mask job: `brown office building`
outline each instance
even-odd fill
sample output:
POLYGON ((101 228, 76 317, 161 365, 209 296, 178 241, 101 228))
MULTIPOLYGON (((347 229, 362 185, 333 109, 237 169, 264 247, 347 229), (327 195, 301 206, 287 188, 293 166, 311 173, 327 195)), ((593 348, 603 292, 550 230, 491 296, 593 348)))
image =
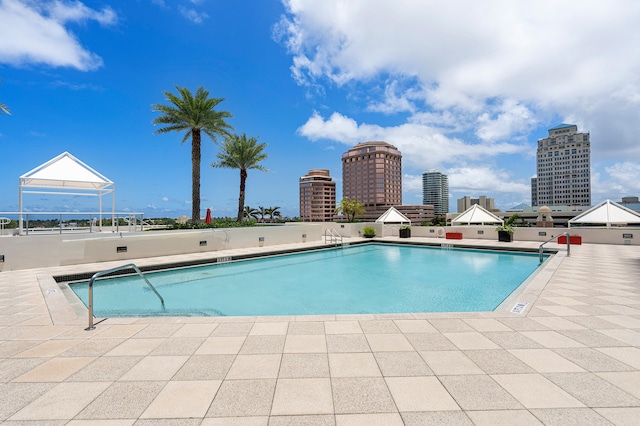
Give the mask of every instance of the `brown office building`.
POLYGON ((300 178, 300 219, 307 222, 324 222, 333 220, 336 206, 336 183, 332 181, 329 170, 325 169, 311 169, 307 175, 300 178))
POLYGON ((343 197, 363 203, 367 213, 363 219, 376 219, 390 207, 402 205, 402 155, 396 147, 385 142, 366 142, 357 145, 342 155, 343 187, 343 197))

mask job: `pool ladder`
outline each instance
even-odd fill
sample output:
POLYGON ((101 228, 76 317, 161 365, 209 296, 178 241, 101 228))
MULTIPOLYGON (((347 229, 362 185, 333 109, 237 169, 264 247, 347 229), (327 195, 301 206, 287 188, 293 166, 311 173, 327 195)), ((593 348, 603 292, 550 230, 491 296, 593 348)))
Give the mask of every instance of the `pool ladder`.
POLYGON ((544 251, 544 247, 543 246, 547 243, 562 236, 566 236, 567 238, 566 246, 567 252, 567 257, 570 257, 570 236, 569 232, 565 232, 561 234, 560 234, 549 239, 541 244, 540 243, 539 250, 539 260, 542 264, 544 259, 543 255, 544 251))
POLYGON ((95 329, 95 326, 93 322, 93 285, 95 280, 100 277, 106 275, 119 271, 130 269, 134 270, 138 276, 140 276, 160 300, 164 310, 165 303, 163 298, 148 280, 141 271, 135 264, 131 263, 96 273, 90 278, 88 289, 88 326, 85 330, 89 331, 95 329))
POLYGON ((335 229, 331 228, 326 228, 324 234, 324 240, 326 244, 334 244, 336 247, 344 245, 343 242, 343 238, 335 229))

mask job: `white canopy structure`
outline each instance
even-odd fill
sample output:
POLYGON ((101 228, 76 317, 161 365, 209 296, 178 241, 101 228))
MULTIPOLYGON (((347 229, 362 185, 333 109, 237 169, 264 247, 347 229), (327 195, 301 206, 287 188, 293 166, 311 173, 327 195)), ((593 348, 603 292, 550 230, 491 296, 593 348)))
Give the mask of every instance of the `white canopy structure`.
POLYGON ((390 224, 396 224, 409 225, 412 223, 408 218, 393 207, 390 207, 387 211, 380 216, 375 222, 377 223, 390 224))
POLYGON ((640 224, 640 214, 626 207, 607 199, 601 203, 573 218, 568 221, 568 226, 576 224, 606 225, 608 229, 613 225, 617 225, 640 224))
POLYGON ((504 221, 492 213, 488 211, 479 205, 475 204, 454 219, 452 221, 452 225, 471 225, 494 224, 502 225, 504 221))
POLYGON ((69 153, 65 152, 19 177, 19 228, 21 233, 23 226, 23 194, 49 194, 81 196, 99 196, 99 205, 100 223, 102 219, 102 196, 112 193, 112 218, 115 213, 114 183, 69 153))

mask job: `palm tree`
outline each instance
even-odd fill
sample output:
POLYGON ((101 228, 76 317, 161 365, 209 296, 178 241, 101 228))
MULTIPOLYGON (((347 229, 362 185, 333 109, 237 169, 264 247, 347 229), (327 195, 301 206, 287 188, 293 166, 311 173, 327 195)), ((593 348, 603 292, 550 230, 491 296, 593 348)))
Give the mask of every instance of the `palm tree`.
POLYGON ((267 145, 266 143, 258 143, 256 137, 247 138, 246 133, 241 135, 232 135, 227 137, 222 144, 219 144, 220 152, 216 154, 219 161, 211 163, 211 166, 215 168, 231 168, 240 170, 240 186, 238 206, 237 221, 242 221, 244 212, 244 207, 246 183, 248 175, 248 170, 253 169, 269 172, 259 163, 267 158, 267 154, 263 152, 267 145))
POLYGON ((200 223, 200 175, 201 153, 201 131, 215 141, 219 135, 225 136, 229 134, 228 130, 233 128, 224 120, 233 116, 228 111, 216 111, 215 108, 224 98, 209 98, 209 92, 201 86, 197 90, 194 97, 188 88, 182 88, 176 85, 179 96, 167 91, 162 92, 172 105, 152 104, 152 111, 163 114, 152 121, 154 125, 160 124, 167 126, 157 129, 154 134, 186 131, 181 142, 183 143, 191 136, 192 160, 192 222, 196 224, 200 223))
POLYGON ((259 214, 257 209, 249 207, 250 206, 245 206, 244 211, 244 216, 247 220, 248 219, 252 218, 257 219, 258 214, 259 214))
POLYGON ((274 206, 276 207, 270 207, 266 209, 266 213, 269 217, 269 222, 273 222, 276 216, 277 217, 281 217, 281 214, 279 210, 281 208, 278 206, 274 206))
POLYGON ((264 221, 265 216, 268 214, 268 209, 265 208, 261 206, 259 206, 257 210, 257 214, 260 216, 259 221, 261 223, 265 222, 264 221))
POLYGON ((335 215, 341 213, 346 217, 348 222, 354 222, 357 216, 361 216, 365 213, 364 204, 359 202, 356 199, 352 200, 347 199, 349 198, 345 198, 339 202, 335 210, 335 215))

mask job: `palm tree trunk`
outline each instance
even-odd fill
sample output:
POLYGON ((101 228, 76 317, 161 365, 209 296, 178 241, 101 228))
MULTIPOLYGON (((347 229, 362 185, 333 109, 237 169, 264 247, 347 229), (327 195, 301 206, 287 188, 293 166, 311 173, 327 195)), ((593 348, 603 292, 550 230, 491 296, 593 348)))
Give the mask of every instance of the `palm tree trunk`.
POLYGON ((192 224, 200 224, 200 176, 201 154, 201 136, 200 129, 193 128, 192 131, 192 224))
POLYGON ((238 212, 237 221, 239 222, 243 220, 244 207, 245 197, 246 181, 248 174, 245 169, 240 169, 240 188, 238 208, 238 212))

